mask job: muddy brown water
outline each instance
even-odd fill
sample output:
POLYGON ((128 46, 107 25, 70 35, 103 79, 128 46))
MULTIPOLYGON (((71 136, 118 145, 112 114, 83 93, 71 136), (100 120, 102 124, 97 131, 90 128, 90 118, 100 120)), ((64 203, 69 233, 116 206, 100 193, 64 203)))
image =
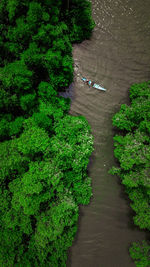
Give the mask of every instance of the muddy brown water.
POLYGON ((70 113, 73 115, 82 115, 86 117, 92 128, 92 133, 94 137, 94 150, 88 167, 89 171, 89 175, 92 179, 93 196, 89 205, 80 207, 80 216, 77 234, 72 246, 69 250, 67 265, 69 267, 125 267, 136 266, 128 254, 128 249, 132 241, 138 241, 144 239, 146 236, 145 232, 140 230, 134 226, 132 219, 132 212, 129 201, 126 195, 118 177, 108 174, 108 170, 116 163, 113 153, 113 141, 114 131, 111 120, 114 113, 118 112, 122 103, 129 104, 129 98, 128 94, 130 86, 133 83, 146 81, 150 79, 150 1, 132 0, 92 0, 92 14, 96 24, 91 40, 85 40, 80 44, 73 44, 73 56, 75 64, 75 73, 74 83, 70 90, 72 101, 70 113), (104 92, 90 88, 81 81, 81 75, 95 81, 108 89, 104 92))

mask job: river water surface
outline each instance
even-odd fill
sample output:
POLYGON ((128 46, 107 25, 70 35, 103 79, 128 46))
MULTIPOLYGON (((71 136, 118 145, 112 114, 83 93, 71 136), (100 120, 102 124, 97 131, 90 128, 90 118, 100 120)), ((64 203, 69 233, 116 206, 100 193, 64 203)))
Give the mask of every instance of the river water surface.
POLYGON ((89 165, 89 175, 92 179, 93 196, 89 205, 80 207, 80 215, 78 232, 72 246, 69 251, 69 255, 67 265, 69 267, 125 267, 136 266, 128 254, 128 249, 132 241, 138 241, 145 238, 146 234, 134 226, 132 220, 132 212, 130 204, 118 177, 108 174, 108 170, 116 163, 113 154, 113 141, 114 131, 111 120, 114 113, 118 112, 122 103, 129 104, 129 98, 128 94, 130 86, 133 83, 146 81, 150 79, 150 1, 132 0, 92 0, 92 16, 96 23, 91 39, 83 41, 82 44, 73 44, 73 57, 76 64, 74 81, 72 102, 70 113, 73 115, 82 115, 86 117, 92 128, 92 133, 94 137, 94 151, 91 157, 91 161, 89 165), (108 91, 104 92, 89 87, 82 82, 80 74, 91 79, 105 87, 108 91))

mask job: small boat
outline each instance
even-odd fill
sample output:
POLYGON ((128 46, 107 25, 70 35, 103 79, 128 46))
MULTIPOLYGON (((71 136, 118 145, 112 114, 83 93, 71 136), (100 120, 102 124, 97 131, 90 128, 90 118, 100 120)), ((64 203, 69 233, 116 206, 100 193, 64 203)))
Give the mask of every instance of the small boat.
MULTIPOLYGON (((106 89, 102 87, 98 84, 95 83, 91 86, 93 87, 100 90, 105 91, 106 91, 106 89)), ((81 79, 85 82, 87 82, 87 79, 83 77, 81 79)), ((88 81, 88 84, 91 85, 92 81, 90 81, 92 80, 88 81)))

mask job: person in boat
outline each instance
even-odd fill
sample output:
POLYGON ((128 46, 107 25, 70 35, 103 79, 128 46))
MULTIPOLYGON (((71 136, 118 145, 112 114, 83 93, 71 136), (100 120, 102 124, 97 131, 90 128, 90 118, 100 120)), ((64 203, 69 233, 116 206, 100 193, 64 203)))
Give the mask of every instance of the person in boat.
POLYGON ((93 86, 95 82, 94 81, 90 81, 89 80, 88 85, 93 87, 93 86))
POLYGON ((89 80, 87 78, 86 83, 88 86, 89 84, 89 80))
POLYGON ((90 88, 91 84, 93 86, 95 82, 93 80, 91 83, 91 81, 87 79, 86 81, 87 85, 89 85, 90 88))

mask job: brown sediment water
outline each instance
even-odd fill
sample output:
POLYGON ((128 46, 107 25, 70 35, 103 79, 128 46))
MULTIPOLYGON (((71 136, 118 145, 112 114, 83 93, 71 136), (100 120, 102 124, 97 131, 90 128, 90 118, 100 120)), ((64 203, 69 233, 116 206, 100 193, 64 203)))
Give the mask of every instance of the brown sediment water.
POLYGON ((112 124, 112 117, 120 108, 123 103, 129 104, 129 89, 131 84, 146 81, 150 79, 150 1, 132 0, 92 0, 92 15, 96 23, 91 39, 83 41, 82 44, 73 44, 73 57, 76 64, 75 69, 75 76, 73 88, 71 86, 72 101, 70 113, 73 115, 82 115, 86 117, 92 128, 92 133, 94 137, 94 149, 89 166, 89 175, 92 179, 93 196, 89 205, 80 207, 80 216, 77 234, 72 246, 69 250, 69 254, 67 264, 68 267, 125 267, 136 266, 129 255, 128 250, 131 242, 144 239, 146 236, 145 232, 134 226, 132 218, 133 213, 130 207, 130 203, 126 195, 118 177, 108 174, 108 170, 116 163, 113 153, 113 137, 115 133, 112 124), (108 90, 105 92, 100 91, 88 86, 81 81, 81 75, 95 81, 108 90))

